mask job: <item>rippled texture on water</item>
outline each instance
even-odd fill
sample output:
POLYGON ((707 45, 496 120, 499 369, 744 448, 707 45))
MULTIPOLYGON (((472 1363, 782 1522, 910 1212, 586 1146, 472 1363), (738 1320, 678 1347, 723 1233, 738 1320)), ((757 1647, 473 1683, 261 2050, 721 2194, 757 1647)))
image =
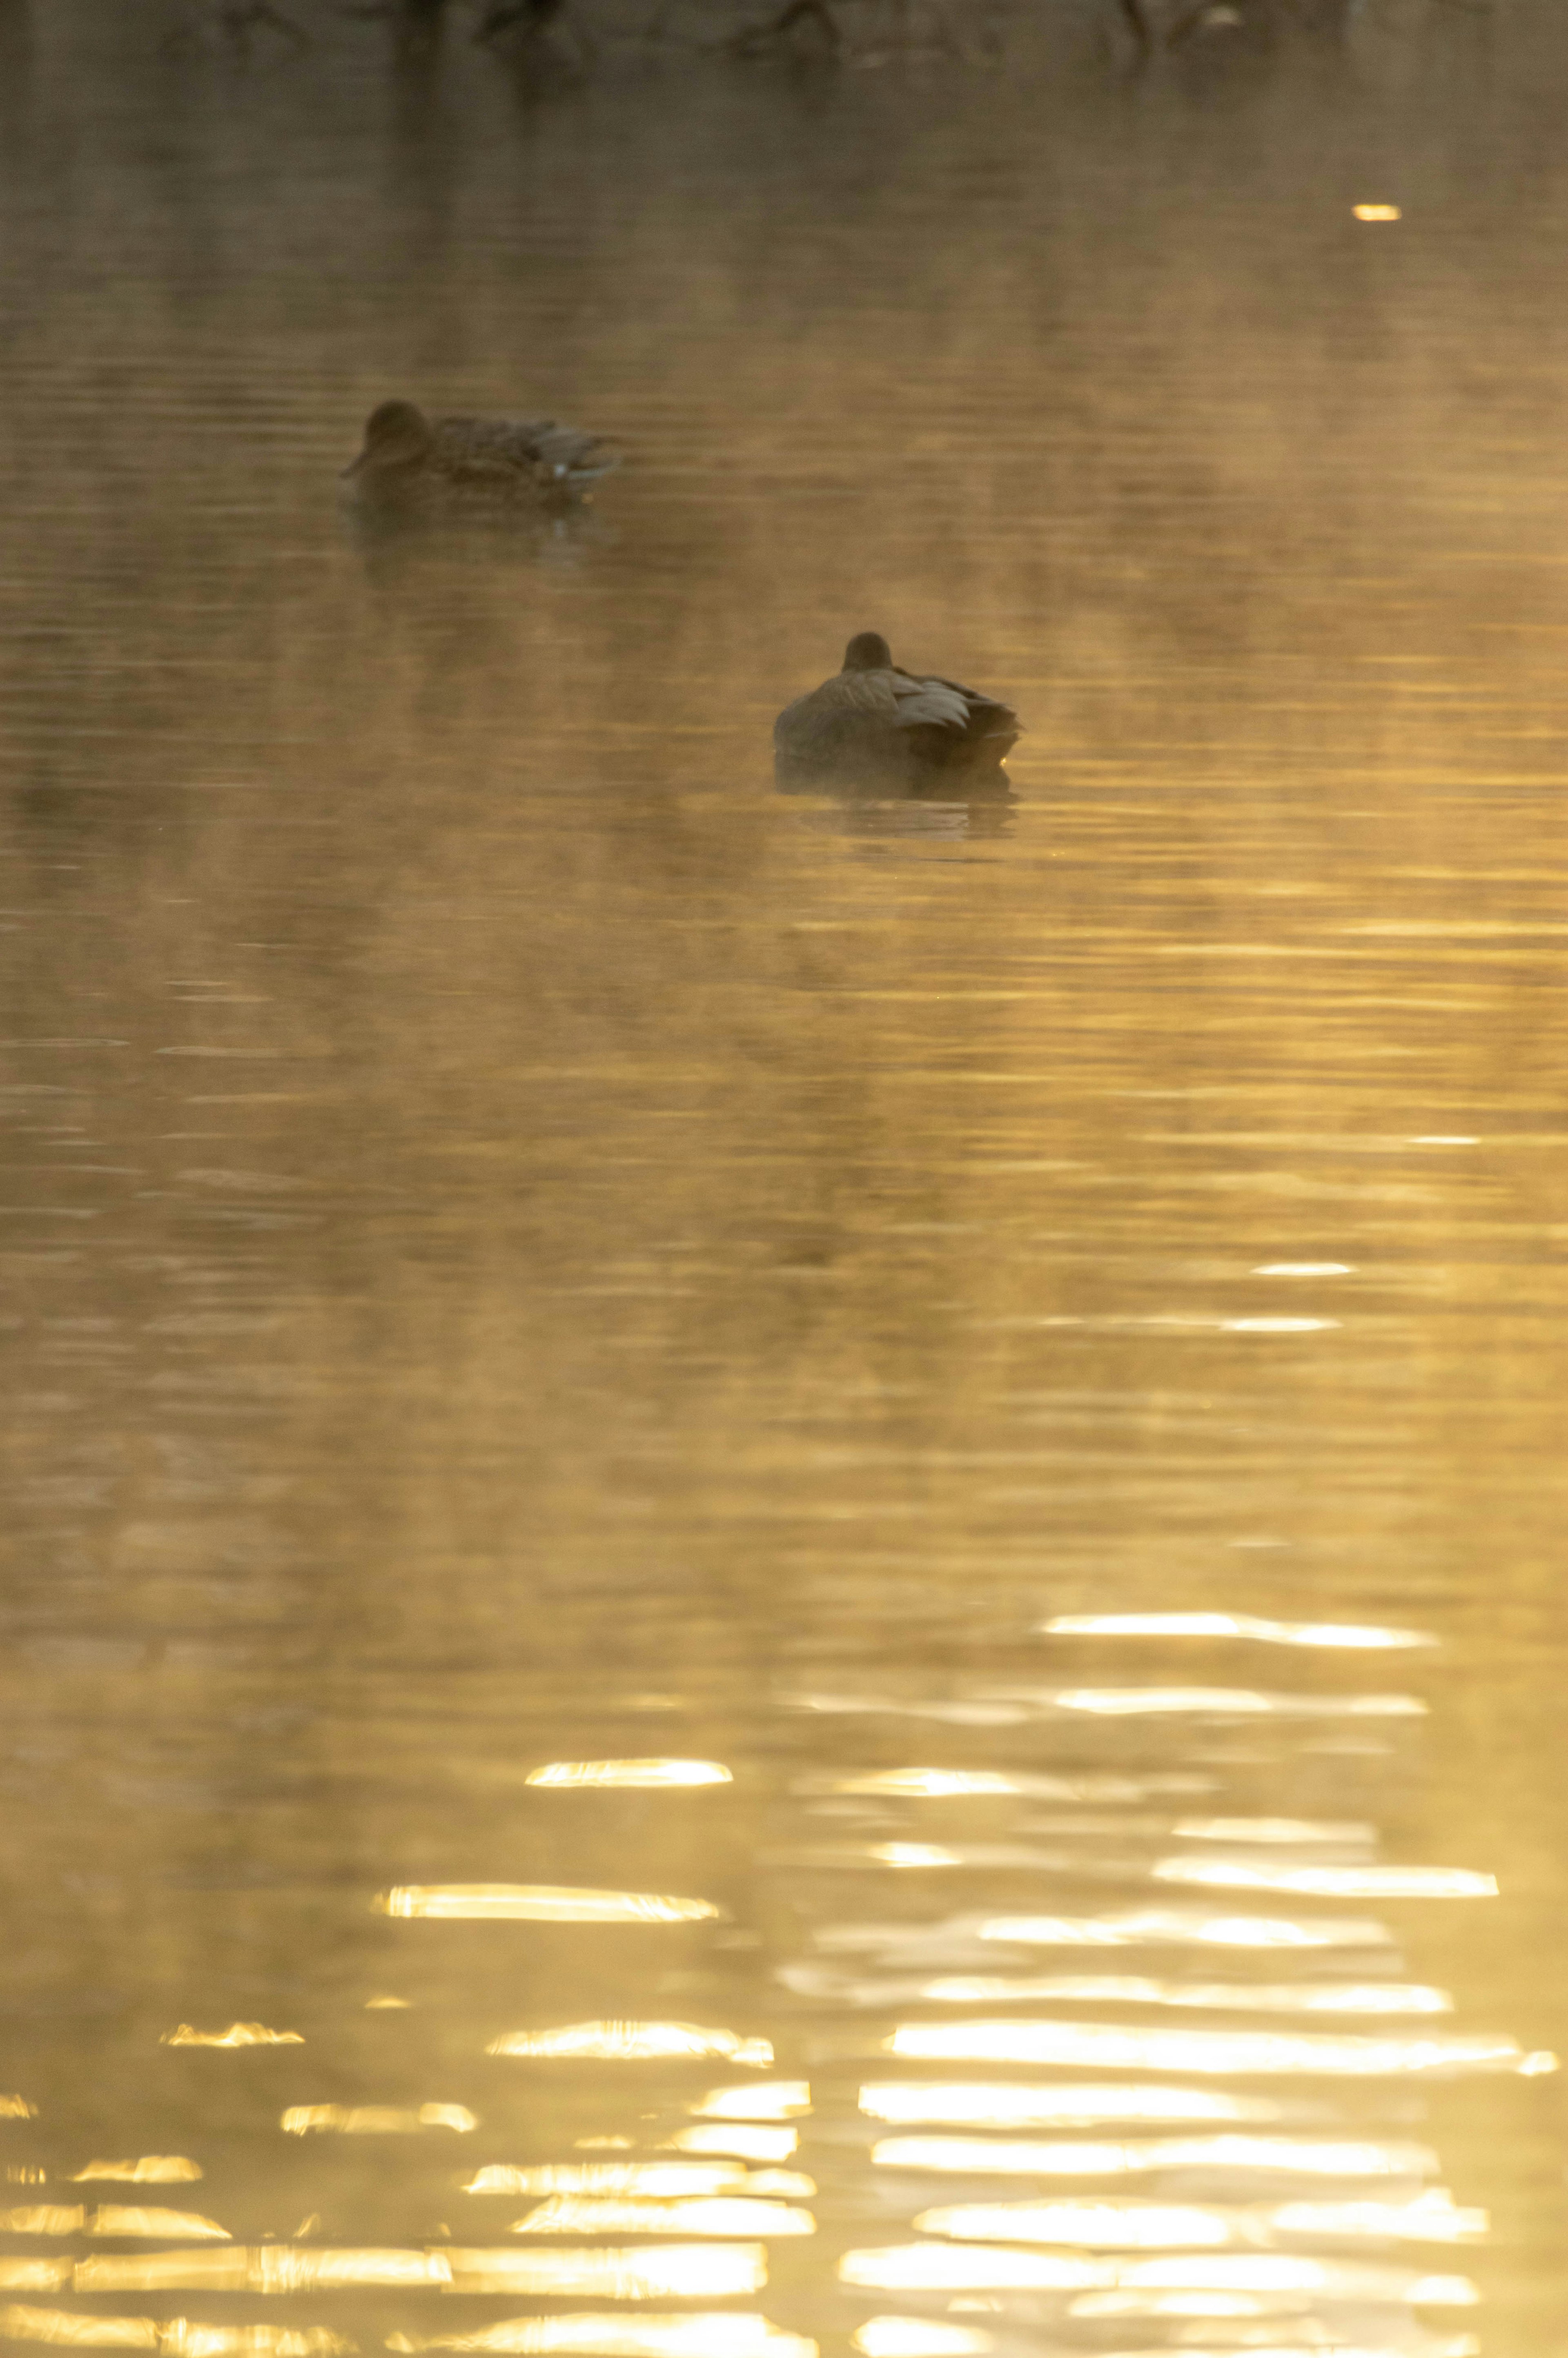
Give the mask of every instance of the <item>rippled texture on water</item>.
POLYGON ((1202 44, 1129 81, 1086 2, 1018 37, 1009 65, 773 70, 611 42, 594 76, 520 77, 453 31, 430 70, 395 71, 384 27, 321 15, 312 52, 159 49, 159 12, 13 0, 2 15, 4 904, 5 1794, 0 2338, 234 2358, 446 2349, 687 2358, 1312 2349, 1535 2358, 1564 2334, 1563 1870, 1564 917, 1562 31, 1550 11, 1362 10, 1346 38, 1202 44), (1020 707, 1013 803, 781 796, 768 727, 861 628, 1020 707), (580 517, 499 533, 358 535, 335 497, 370 406, 391 394, 474 411, 544 408, 625 442, 629 462, 580 517))

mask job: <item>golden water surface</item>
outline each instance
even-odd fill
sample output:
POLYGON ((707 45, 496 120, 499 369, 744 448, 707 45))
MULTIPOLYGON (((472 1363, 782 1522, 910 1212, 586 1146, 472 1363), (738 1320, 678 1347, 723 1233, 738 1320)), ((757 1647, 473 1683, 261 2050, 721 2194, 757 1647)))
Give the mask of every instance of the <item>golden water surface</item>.
POLYGON ((5 1347, 0 2337, 216 2358, 472 2350, 625 2358, 1545 2357, 1568 2331, 1565 1467, 1568 475, 1563 42, 1551 10, 1363 9, 1346 38, 1195 47, 1130 80, 1094 7, 1042 12, 1000 62, 772 67, 607 40, 596 71, 518 78, 453 29, 439 63, 395 70, 384 27, 321 11, 312 50, 159 48, 160 11, 44 0, 0 17, 0 710, 5 719, 0 1337, 5 1347), (780 796, 770 719, 862 630, 1019 706, 1012 804, 780 796), (366 410, 390 394, 477 410, 544 410, 623 439, 628 462, 578 520, 366 537, 337 504, 366 410))

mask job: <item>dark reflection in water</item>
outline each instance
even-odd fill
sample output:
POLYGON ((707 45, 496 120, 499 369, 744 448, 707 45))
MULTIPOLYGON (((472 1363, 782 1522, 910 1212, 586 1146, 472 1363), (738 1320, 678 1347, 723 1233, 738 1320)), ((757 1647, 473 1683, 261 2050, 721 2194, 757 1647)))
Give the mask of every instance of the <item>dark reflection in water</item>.
POLYGON ((1118 80, 1087 11, 986 69, 728 67, 619 46, 527 103, 456 17, 429 71, 395 68, 385 26, 319 21, 308 59, 164 51, 149 20, 38 7, 28 76, 5 80, 3 705, 5 1586, 0 2334, 238 2358, 453 2345, 651 2358, 1011 2358, 1022 2352, 1541 2353, 1563 2338, 1563 338, 1555 324, 1563 53, 1552 19, 1393 9, 1225 67, 1217 37, 1118 80), (771 719, 865 614, 1020 708, 1011 799, 777 795, 771 719), (335 496, 368 409, 394 394, 449 409, 585 416, 631 454, 590 510, 520 532, 362 535, 335 496))

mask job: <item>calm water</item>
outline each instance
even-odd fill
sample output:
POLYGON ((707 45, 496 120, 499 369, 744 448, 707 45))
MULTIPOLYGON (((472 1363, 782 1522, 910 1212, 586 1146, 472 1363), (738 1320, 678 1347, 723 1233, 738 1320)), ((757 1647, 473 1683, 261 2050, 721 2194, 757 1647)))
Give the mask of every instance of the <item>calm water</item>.
POLYGON ((309 58, 158 54, 159 12, 39 3, 4 23, 0 642, 4 714, 5 1563, 0 1714, 6 1885, 0 2335, 233 2358, 460 2346, 632 2358, 1120 2358, 1160 2351, 1538 2358, 1568 2330, 1564 1714, 1568 497, 1562 108, 1568 58, 1550 18, 1388 6, 1345 46, 1204 51, 1130 84, 1069 9, 1001 68, 746 71, 611 45, 593 83, 523 86, 455 35, 439 74, 394 73, 381 28, 324 18, 309 58), (1021 707, 1013 807, 841 803, 773 793, 768 725, 860 627, 1021 707), (631 460, 574 525, 365 544, 338 512, 334 477, 385 395, 559 416, 625 438, 631 460))

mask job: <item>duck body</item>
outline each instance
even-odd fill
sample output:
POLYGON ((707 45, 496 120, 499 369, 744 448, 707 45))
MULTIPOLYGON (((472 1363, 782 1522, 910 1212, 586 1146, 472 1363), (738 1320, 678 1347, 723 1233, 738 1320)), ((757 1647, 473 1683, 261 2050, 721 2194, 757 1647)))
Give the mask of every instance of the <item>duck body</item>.
POLYGON ((819 777, 891 776, 915 787, 989 778, 1006 780, 1000 764, 1021 733, 1016 713, 1001 700, 938 676, 916 676, 893 665, 887 642, 876 633, 861 633, 849 641, 840 673, 786 707, 774 724, 775 763, 780 778, 791 783, 819 777))
POLYGON ((620 454, 603 438, 550 420, 450 416, 429 419, 412 403, 390 400, 373 411, 366 424, 363 448, 343 474, 351 498, 363 506, 393 513, 502 513, 568 503, 620 463, 620 454))

